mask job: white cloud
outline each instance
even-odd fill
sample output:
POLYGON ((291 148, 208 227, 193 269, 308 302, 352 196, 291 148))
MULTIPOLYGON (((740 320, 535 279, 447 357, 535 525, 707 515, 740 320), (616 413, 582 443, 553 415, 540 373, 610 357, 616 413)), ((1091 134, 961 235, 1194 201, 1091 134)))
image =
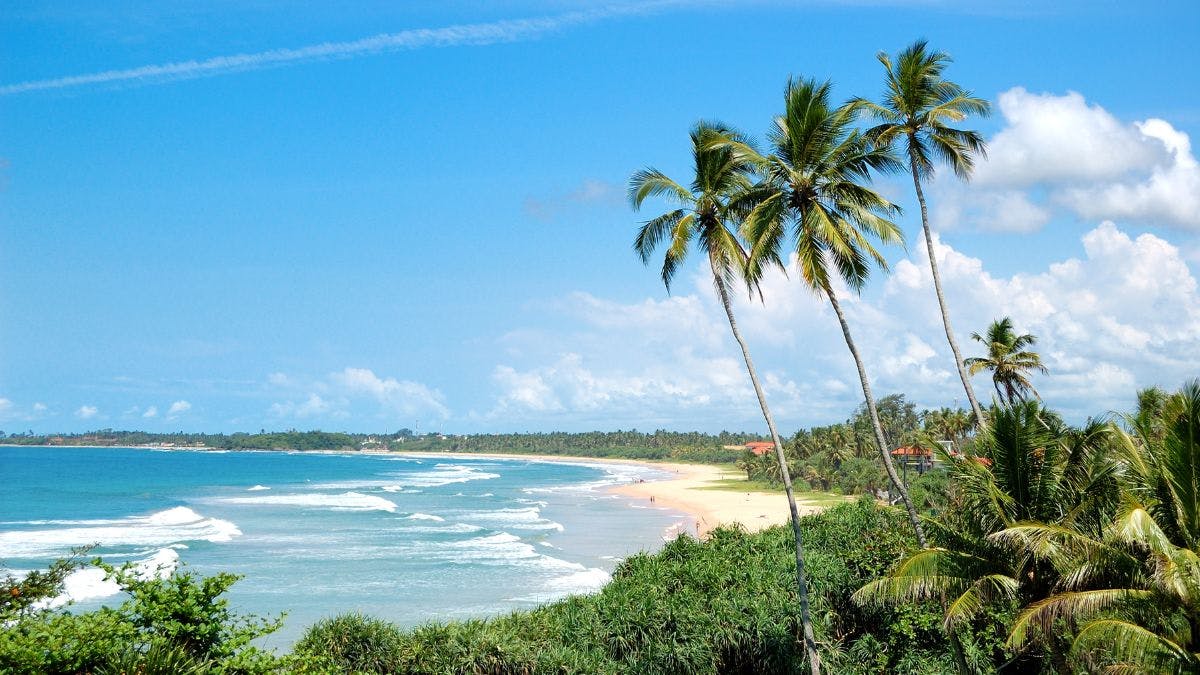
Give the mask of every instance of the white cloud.
POLYGON ((979 164, 973 180, 983 186, 1022 187, 1041 182, 1118 179, 1135 169, 1148 170, 1166 159, 1162 146, 1130 125, 1123 123, 1098 105, 1088 105, 1081 93, 1071 92, 1061 96, 1030 93, 1020 86, 999 94, 998 107, 1007 125, 988 142, 988 158, 979 164))
POLYGON ((142 417, 148 419, 156 418, 159 412, 157 406, 151 405, 142 413, 142 417))
POLYGON ((311 381, 280 373, 267 376, 270 388, 300 397, 274 403, 269 408, 269 414, 276 417, 288 417, 308 419, 345 419, 359 417, 383 417, 394 420, 398 416, 424 415, 443 420, 448 418, 450 413, 440 392, 417 382, 377 376, 371 369, 347 367, 324 378, 311 381))
POLYGON ((315 393, 310 393, 306 400, 299 403, 291 402, 275 403, 271 405, 269 411, 273 416, 280 417, 313 418, 334 412, 331 405, 315 393))
POLYGON ((98 412, 99 412, 97 407, 90 405, 83 405, 76 410, 74 414, 77 418, 84 420, 91 419, 97 416, 98 412))
POLYGON ((15 421, 26 422, 35 421, 43 418, 48 410, 47 406, 41 402, 37 402, 27 407, 20 405, 5 397, 0 397, 0 421, 15 421))
MULTIPOLYGON (((984 262, 936 241, 935 245, 953 322, 966 357, 982 349, 967 337, 998 317, 1011 316, 1020 331, 1034 333, 1050 375, 1033 375, 1034 384, 1050 404, 1075 419, 1131 407, 1136 388, 1157 384, 1171 389, 1200 374, 1194 355, 1200 352, 1200 290, 1179 249, 1154 234, 1130 235, 1106 221, 1082 236, 1078 252, 1033 272, 1002 276, 990 271, 984 262)), ((763 424, 741 357, 709 282, 697 274, 690 294, 625 303, 575 293, 559 305, 579 313, 585 326, 515 333, 514 343, 536 345, 537 349, 513 349, 492 374, 497 396, 487 422, 589 425, 604 428, 654 425, 762 430, 763 424)), ((764 279, 765 304, 739 297, 734 308, 782 429, 843 420, 862 398, 858 377, 833 314, 826 303, 779 273, 764 279)), ((894 266, 894 274, 865 299, 840 290, 839 294, 877 396, 902 391, 921 406, 966 405, 943 331, 923 245, 894 266)), ((983 374, 975 379, 976 392, 986 401, 991 397, 991 381, 983 374)))
POLYGON ((1074 91, 1063 95, 1031 93, 1018 86, 999 95, 999 107, 1006 125, 989 140, 987 158, 980 158, 970 185, 953 180, 936 182, 933 224, 942 229, 960 226, 995 231, 1030 232, 1041 228, 1062 210, 1091 221, 1110 219, 1200 230, 1200 165, 1193 154, 1188 135, 1160 118, 1126 123, 1074 91))
POLYGON ((189 411, 192 407, 191 403, 185 400, 177 400, 170 405, 167 414, 167 419, 173 419, 189 411))

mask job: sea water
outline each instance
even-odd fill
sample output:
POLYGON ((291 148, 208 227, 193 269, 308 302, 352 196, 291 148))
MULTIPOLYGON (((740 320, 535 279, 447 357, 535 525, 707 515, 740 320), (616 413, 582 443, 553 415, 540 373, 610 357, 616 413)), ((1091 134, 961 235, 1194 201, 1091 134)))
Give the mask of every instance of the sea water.
MULTIPOLYGON (((178 564, 205 575, 226 571, 245 576, 228 593, 233 607, 240 612, 273 617, 286 612, 283 628, 263 642, 269 647, 286 648, 318 619, 344 612, 361 612, 409 626, 429 621, 488 616, 600 589, 620 559, 639 551, 656 549, 673 533, 690 526, 690 518, 678 511, 611 493, 613 485, 665 477, 664 471, 641 465, 391 454, 191 451, 120 448, 0 447, 0 573, 40 569, 78 545, 99 544, 91 553, 111 563, 133 562, 142 576, 169 574, 178 564)), ((121 602, 118 589, 95 568, 74 573, 56 604, 70 600, 81 610, 121 602)))

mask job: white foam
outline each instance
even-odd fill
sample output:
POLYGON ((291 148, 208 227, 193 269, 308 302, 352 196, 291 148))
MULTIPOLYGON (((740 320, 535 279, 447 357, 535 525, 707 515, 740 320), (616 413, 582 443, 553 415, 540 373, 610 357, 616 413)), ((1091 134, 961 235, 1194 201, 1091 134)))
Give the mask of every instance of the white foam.
POLYGON ((400 491, 407 487, 428 488, 479 480, 487 480, 499 478, 499 474, 481 471, 472 466, 449 464, 436 464, 433 469, 420 471, 404 471, 386 472, 384 479, 351 480, 321 483, 312 487, 319 489, 382 489, 388 491, 400 491))
POLYGON ((455 523, 445 526, 420 526, 408 527, 404 529, 404 533, 452 534, 459 533, 472 533, 481 531, 485 528, 483 528, 465 523, 455 523))
POLYGON ((315 494, 297 494, 226 498, 221 500, 223 503, 245 505, 262 505, 295 506, 313 508, 323 508, 342 511, 370 511, 375 510, 394 512, 398 509, 395 503, 381 497, 352 492, 335 495, 314 493, 315 494))
MULTIPOLYGON (((58 596, 35 603, 35 608, 56 608, 71 602, 81 602, 108 597, 118 594, 121 589, 115 580, 105 578, 106 574, 104 570, 94 567, 88 567, 74 571, 63 580, 63 590, 58 596)), ((135 563, 133 572, 136 577, 143 580, 168 578, 179 565, 179 554, 171 548, 164 548, 158 550, 147 558, 135 563)))
POLYGON ((542 517, 538 508, 532 507, 515 509, 510 508, 481 511, 462 512, 455 517, 468 522, 476 523, 495 524, 501 529, 544 530, 553 530, 560 531, 564 529, 561 524, 542 517))
POLYGON ((549 580, 546 584, 547 590, 563 592, 571 594, 596 592, 611 580, 610 574, 603 569, 595 568, 589 568, 549 580))
POLYGON ((257 484, 256 485, 248 489, 248 491, 262 491, 269 490, 272 488, 257 484))
POLYGON ((559 576, 548 579, 545 583, 542 591, 535 593, 510 599, 519 602, 547 602, 561 599, 568 596, 595 593, 602 589, 611 579, 610 573, 598 568, 585 568, 581 566, 578 570, 559 576))
POLYGON ((439 522, 443 522, 445 519, 439 516, 421 513, 414 513, 406 517, 407 519, 418 520, 426 520, 439 522))
POLYGON ((144 548, 162 547, 189 541, 225 542, 243 534, 233 522, 205 517, 186 507, 175 507, 145 516, 134 516, 118 519, 36 521, 28 524, 63 526, 51 529, 0 531, 0 558, 33 558, 60 555, 71 548, 99 542, 105 548, 130 546, 144 548))
POLYGON ((669 479, 672 475, 665 471, 640 465, 608 463, 574 462, 561 462, 535 459, 533 463, 570 465, 598 469, 604 472, 604 477, 597 480, 576 484, 537 488, 528 488, 521 490, 527 494, 582 491, 591 492, 605 489, 618 485, 627 484, 639 480, 652 481, 669 479))

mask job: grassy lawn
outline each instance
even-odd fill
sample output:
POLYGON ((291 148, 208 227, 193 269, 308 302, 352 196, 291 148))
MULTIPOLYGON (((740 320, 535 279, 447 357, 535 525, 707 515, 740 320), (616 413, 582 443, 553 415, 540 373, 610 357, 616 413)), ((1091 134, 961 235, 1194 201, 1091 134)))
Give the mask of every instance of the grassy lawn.
MULTIPOLYGON (((770 483, 757 481, 750 481, 740 477, 729 477, 713 481, 701 489, 740 492, 772 492, 783 493, 783 486, 770 483)), ((854 501, 854 497, 831 492, 797 490, 794 494, 798 502, 820 506, 833 506, 850 501, 854 501)))

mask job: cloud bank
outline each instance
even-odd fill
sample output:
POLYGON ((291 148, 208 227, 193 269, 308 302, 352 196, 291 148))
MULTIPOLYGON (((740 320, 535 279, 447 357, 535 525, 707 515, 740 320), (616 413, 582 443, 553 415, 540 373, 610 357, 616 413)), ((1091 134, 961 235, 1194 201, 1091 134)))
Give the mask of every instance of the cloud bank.
POLYGON ((1127 124, 1074 91, 1064 95, 1034 94, 1018 86, 999 95, 998 107, 1006 125, 989 140, 988 157, 980 161, 969 186, 955 180, 938 182, 933 222, 940 229, 965 226, 977 229, 1023 233, 1039 230, 1057 213, 1067 213, 1087 221, 1114 220, 1200 231, 1200 166, 1192 151, 1189 136, 1157 117, 1127 124))
MULTIPOLYGON (((953 320, 966 356, 981 353, 982 347, 967 337, 1000 316, 1011 315, 1018 329, 1039 336, 1037 348, 1052 373, 1033 380, 1050 405, 1077 419, 1131 407, 1135 389, 1155 384, 1174 389, 1187 377, 1200 376, 1193 356, 1200 351, 1200 291, 1179 249, 1154 234, 1131 235, 1107 220, 1082 236, 1078 253, 1035 272, 1003 276, 990 272, 984 262, 938 241, 935 246, 953 320)), ((497 404, 486 418, 558 427, 582 420, 629 420, 624 426, 673 426, 691 428, 715 418, 731 428, 762 428, 756 401, 718 301, 705 277, 697 276, 689 295, 624 304, 579 293, 562 303, 586 327, 580 330, 513 334, 505 339, 532 349, 508 348, 512 357, 492 372, 497 404)), ((780 425, 786 429, 843 419, 861 400, 861 389, 836 320, 826 303, 778 273, 764 280, 764 304, 739 298, 735 310, 780 425)), ((921 406, 966 405, 942 331, 924 246, 896 265, 894 274, 872 298, 858 298, 843 291, 841 297, 877 395, 902 391, 921 406)), ((974 380, 977 392, 985 402, 992 396, 991 381, 983 374, 974 380)))

